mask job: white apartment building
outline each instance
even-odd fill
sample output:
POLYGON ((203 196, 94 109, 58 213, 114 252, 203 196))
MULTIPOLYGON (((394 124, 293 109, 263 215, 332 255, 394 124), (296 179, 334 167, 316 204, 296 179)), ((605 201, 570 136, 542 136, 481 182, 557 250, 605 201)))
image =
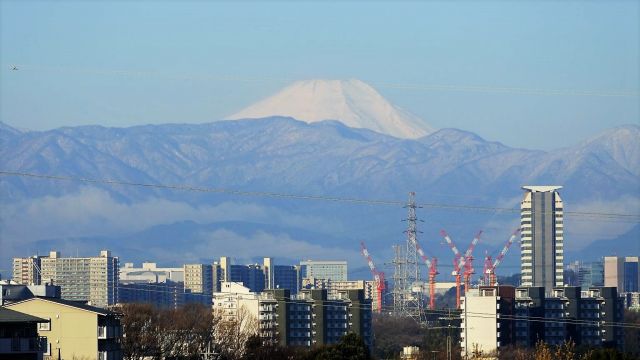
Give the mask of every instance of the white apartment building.
POLYGON ((157 267, 157 264, 153 262, 144 262, 140 268, 134 267, 134 263, 125 263, 124 267, 120 268, 120 275, 119 280, 123 282, 133 282, 156 283, 163 283, 168 281, 177 282, 184 282, 184 267, 176 268, 167 268, 157 267))
POLYGON ((249 288, 240 283, 234 282, 221 282, 221 292, 213 293, 213 307, 214 311, 221 315, 223 320, 228 321, 242 321, 244 326, 248 324, 253 319, 257 320, 259 313, 259 304, 260 294, 251 292, 249 288))
POLYGON ((476 349, 481 351, 485 355, 497 355, 501 347, 512 344, 514 340, 511 327, 513 322, 507 315, 513 315, 512 305, 515 298, 515 288, 511 286, 483 286, 472 289, 461 298, 461 350, 463 358, 468 358, 476 349))
POLYGON ((327 295, 329 299, 340 299, 347 290, 364 290, 365 299, 370 299, 372 303, 373 308, 375 308, 381 300, 378 297, 376 281, 371 280, 369 281, 365 280, 335 281, 323 279, 307 278, 302 279, 302 289, 323 289, 327 290, 327 295))
POLYGON ((564 272, 563 202, 557 190, 561 189, 561 186, 523 186, 522 188, 525 192, 521 205, 521 280, 522 286, 541 286, 550 291, 554 287, 564 286, 564 272))

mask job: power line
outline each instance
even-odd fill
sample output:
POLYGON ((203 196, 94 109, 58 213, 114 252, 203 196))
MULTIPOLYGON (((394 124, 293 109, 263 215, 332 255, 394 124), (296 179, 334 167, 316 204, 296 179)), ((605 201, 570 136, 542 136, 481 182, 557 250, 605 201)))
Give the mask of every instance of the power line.
MULTIPOLYGON (((0 175, 61 181, 72 181, 99 184, 130 186, 208 193, 217 193, 241 196, 281 198, 288 199, 317 201, 350 203, 366 205, 393 206, 405 206, 404 202, 400 200, 390 200, 314 195, 259 191, 249 191, 226 188, 201 187, 191 185, 173 184, 145 183, 110 179, 92 178, 42 174, 14 171, 0 170, 0 175)), ((590 218, 597 220, 615 220, 619 222, 627 222, 636 223, 640 222, 640 214, 632 214, 597 212, 564 211, 563 215, 590 218)), ((520 209, 497 207, 435 203, 416 203, 420 207, 485 212, 500 212, 519 213, 520 209)))
MULTIPOLYGON (((580 325, 593 326, 614 326, 640 329, 640 324, 625 322, 609 322, 605 321, 565 318, 527 316, 522 316, 506 314, 500 314, 500 318, 516 321, 520 321, 550 323, 559 323, 580 325)), ((261 300, 257 292, 255 297, 247 293, 227 292, 223 293, 215 293, 223 296, 236 296, 231 300, 261 300)), ((481 312, 470 312, 468 311, 464 313, 471 318, 496 319, 496 314, 481 312)), ((446 309, 438 309, 428 310, 423 310, 425 314, 446 315, 458 310, 446 309)), ((158 292, 176 294, 175 292, 169 290, 159 289, 133 289, 122 286, 114 286, 117 288, 123 288, 136 291, 158 292)), ((327 302, 335 302, 328 304, 323 304, 320 306, 334 308, 338 306, 345 306, 348 304, 336 304, 343 299, 328 299, 327 302)), ((306 299, 269 299, 269 300, 281 301, 288 304, 299 304, 306 299)), ((213 295, 198 293, 184 293, 195 297, 200 296, 209 299, 213 299, 213 295)), ((372 306, 355 305, 351 304, 350 308, 361 310, 370 310, 372 306)), ((390 312, 394 309, 392 305, 384 305, 382 309, 386 312, 390 312)), ((148 285, 157 285, 152 283, 148 285)))

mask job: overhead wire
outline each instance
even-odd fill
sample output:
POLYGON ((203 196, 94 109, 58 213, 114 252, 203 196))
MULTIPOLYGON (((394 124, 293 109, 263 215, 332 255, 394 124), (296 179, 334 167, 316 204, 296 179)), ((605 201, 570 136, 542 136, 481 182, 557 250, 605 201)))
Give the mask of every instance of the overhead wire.
MULTIPOLYGON (((499 319, 506 319, 516 321, 571 324, 590 326, 611 326, 633 328, 640 329, 640 324, 625 322, 611 322, 607 321, 551 317, 521 316, 506 314, 499 314, 499 319)), ((496 314, 481 312, 462 311, 453 309, 424 309, 425 314, 448 315, 460 312, 458 315, 465 313, 465 317, 487 319, 497 319, 496 314)), ((371 306, 362 306, 353 304, 338 298, 339 299, 328 299, 320 306, 334 308, 340 306, 344 306, 355 309, 362 310, 372 310, 371 306), (335 303, 343 301, 343 303, 337 304, 335 303)), ((232 292, 220 292, 221 299, 221 303, 224 302, 225 296, 232 297, 231 301, 250 300, 261 300, 259 294, 253 295, 244 293, 232 292)), ((213 295, 198 293, 177 293, 172 291, 161 289, 131 289, 120 285, 115 287, 119 289, 123 288, 128 290, 154 292, 169 293, 175 295, 187 294, 196 297, 201 297, 213 300, 213 295)), ((308 299, 300 298, 295 298, 291 299, 263 298, 262 300, 280 301, 289 304, 319 305, 314 303, 304 302, 308 299)), ((386 311, 393 310, 393 306, 383 304, 382 308, 386 311)), ((144 285, 157 285, 153 284, 144 283, 144 285)))

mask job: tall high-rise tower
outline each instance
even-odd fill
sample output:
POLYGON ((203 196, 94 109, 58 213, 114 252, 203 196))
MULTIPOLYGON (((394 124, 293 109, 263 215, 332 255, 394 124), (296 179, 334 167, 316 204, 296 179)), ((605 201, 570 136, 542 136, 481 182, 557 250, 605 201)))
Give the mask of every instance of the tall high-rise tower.
POLYGON ((521 277, 522 286, 540 286, 545 287, 545 291, 551 291, 553 287, 564 286, 563 275, 563 203, 557 190, 561 189, 561 186, 523 186, 525 193, 521 205, 521 277))

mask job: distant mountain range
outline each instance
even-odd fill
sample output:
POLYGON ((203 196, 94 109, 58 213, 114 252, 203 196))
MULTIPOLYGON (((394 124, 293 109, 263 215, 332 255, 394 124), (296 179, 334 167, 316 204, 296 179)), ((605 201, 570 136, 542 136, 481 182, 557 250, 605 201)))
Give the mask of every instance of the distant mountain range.
MULTIPOLYGON (((426 221, 421 227, 427 252, 447 259, 449 250, 440 244, 438 229, 445 227, 465 247, 475 230, 485 229, 486 235, 478 252, 496 253, 517 223, 522 184, 559 184, 568 211, 637 213, 640 199, 640 126, 632 125, 615 128, 576 145, 549 152, 511 148, 458 129, 442 129, 415 140, 401 139, 364 129, 354 129, 335 121, 306 123, 285 117, 224 121, 198 125, 169 124, 114 128, 95 126, 66 127, 48 131, 20 131, 3 124, 0 133, 2 170, 149 184, 177 184, 209 188, 351 198, 404 200, 408 191, 417 191, 419 202, 437 204, 418 211, 426 221), (446 208, 451 205, 509 208, 515 211, 483 211, 446 208)), ((114 248, 138 248, 130 257, 149 260, 165 251, 178 258, 193 259, 226 255, 215 250, 241 250, 225 245, 228 238, 248 246, 245 254, 227 254, 249 259, 263 254, 293 259, 300 256, 348 256, 357 263, 357 241, 364 238, 381 263, 390 256, 390 244, 402 240, 404 209, 396 207, 210 193, 4 176, 0 184, 4 204, 2 242, 14 255, 50 248, 78 249, 79 241, 95 247, 104 238, 114 248), (200 252, 193 252, 201 242, 190 232, 173 232, 173 243, 145 230, 159 226, 178 226, 182 220, 222 227, 200 252), (271 248, 259 248, 263 238, 273 242, 271 248)), ((567 219, 567 248, 577 251, 594 240, 624 237, 634 224, 577 217, 567 219)), ((517 255, 504 264, 516 270, 517 255)))
MULTIPOLYGON (((378 264, 390 263, 392 244, 403 241, 406 211, 397 203, 339 201, 335 198, 404 201, 411 190, 424 207, 418 210, 421 243, 430 256, 439 256, 442 275, 451 265, 451 251, 442 244, 438 230, 445 228, 463 249, 479 229, 486 231, 476 252, 476 265, 485 253, 495 255, 519 222, 519 205, 523 185, 561 185, 567 216, 565 222, 566 260, 595 258, 622 248, 640 253, 637 223, 598 215, 602 213, 640 213, 640 126, 631 125, 615 128, 580 143, 547 152, 512 148, 460 129, 433 129, 424 121, 388 102, 372 87, 358 80, 312 80, 298 82, 228 118, 237 119, 196 125, 174 124, 109 128, 98 126, 65 127, 48 131, 22 131, 0 123, 0 168, 4 171, 39 174, 90 180, 58 180, 18 176, 0 176, 0 192, 3 203, 0 222, 0 269, 8 267, 9 257, 57 249, 68 252, 96 253, 98 247, 110 247, 126 261, 156 260, 176 265, 192 261, 209 261, 226 254, 247 262, 266 255, 291 263, 302 258, 348 259, 355 269, 367 270, 358 252, 360 240, 365 240, 378 264), (93 180, 124 182, 138 185, 125 185, 93 180)), ((517 254, 509 254, 501 267, 502 274, 519 271, 517 254)))
MULTIPOLYGON (((97 126, 70 127, 41 132, 20 132, 3 124, 3 144, 0 160, 5 170, 83 177, 116 179, 122 181, 235 188, 239 190, 280 191, 304 194, 403 199, 409 190, 435 195, 443 193, 474 197, 473 203, 495 205, 497 201, 520 196, 520 186, 527 184, 560 184, 565 186, 562 197, 573 204, 588 201, 608 201, 627 196, 637 197, 640 183, 640 127, 635 125, 619 127, 576 145, 549 152, 511 148, 499 143, 487 141, 472 133, 455 129, 442 129, 416 140, 399 139, 362 129, 349 128, 338 122, 331 121, 308 124, 289 118, 275 117, 258 120, 223 121, 199 125, 151 125, 126 128, 108 128, 97 126)), ((77 184, 47 183, 35 188, 24 186, 25 179, 7 178, 3 185, 5 199, 19 199, 62 194, 77 188, 77 184)), ((108 186, 107 190, 133 199, 140 194, 139 189, 118 189, 108 186)))

